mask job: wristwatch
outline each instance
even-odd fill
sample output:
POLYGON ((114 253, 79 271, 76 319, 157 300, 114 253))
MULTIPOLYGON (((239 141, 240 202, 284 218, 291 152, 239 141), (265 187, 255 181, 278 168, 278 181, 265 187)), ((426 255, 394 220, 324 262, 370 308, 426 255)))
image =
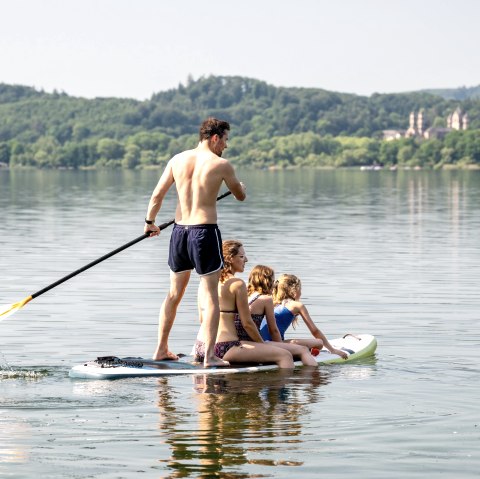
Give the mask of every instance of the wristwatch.
POLYGON ((154 221, 152 220, 147 220, 145 217, 145 223, 149 225, 150 225, 154 224, 154 221))

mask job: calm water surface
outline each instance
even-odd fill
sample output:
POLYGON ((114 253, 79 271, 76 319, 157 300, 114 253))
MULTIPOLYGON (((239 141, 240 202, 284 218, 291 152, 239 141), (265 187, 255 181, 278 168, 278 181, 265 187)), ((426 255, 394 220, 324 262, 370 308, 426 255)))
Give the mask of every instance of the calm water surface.
MULTIPOLYGON (((373 478, 478 477, 480 434, 479 416, 480 340, 480 172, 344 171, 254 172, 239 173, 248 188, 249 199, 242 204, 229 197, 219 203, 219 221, 224 239, 237 238, 245 242, 250 267, 260 262, 299 276, 303 282, 303 299, 320 328, 331 338, 350 332, 375 334, 379 344, 376 357, 353 364, 325 366, 318 369, 219 377, 181 377, 130 379, 107 382, 68 379, 70 366, 104 354, 150 356, 156 343, 157 312, 168 285, 167 251, 169 230, 157 238, 145 240, 32 301, 20 311, 0 323, 0 477, 93 478, 267 477, 284 478, 348 477, 373 478)), ((66 172, 0 171, 0 304, 17 302, 78 268, 142 234, 144 214, 159 172, 66 172)), ((193 279, 182 304, 170 339, 175 352, 189 353, 197 329, 196 300, 197 277, 193 279)), ((174 198, 168 197, 158 219, 165 222, 173 216, 174 198)), ((292 334, 306 335, 302 327, 292 334)))

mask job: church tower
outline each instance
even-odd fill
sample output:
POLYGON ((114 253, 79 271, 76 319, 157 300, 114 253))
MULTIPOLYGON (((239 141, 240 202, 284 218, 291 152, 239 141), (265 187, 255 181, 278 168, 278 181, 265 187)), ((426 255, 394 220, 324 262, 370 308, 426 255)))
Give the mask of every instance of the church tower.
POLYGON ((417 117, 417 133, 419 136, 423 136, 424 128, 424 110, 423 108, 419 110, 417 117))
POLYGON ((457 107, 457 108, 452 115, 451 122, 451 128, 455 130, 460 130, 462 125, 461 126, 462 117, 460 108, 457 107))
POLYGON ((415 113, 413 110, 410 114, 409 119, 409 127, 406 132, 405 135, 405 137, 411 137, 416 135, 415 120, 415 113))

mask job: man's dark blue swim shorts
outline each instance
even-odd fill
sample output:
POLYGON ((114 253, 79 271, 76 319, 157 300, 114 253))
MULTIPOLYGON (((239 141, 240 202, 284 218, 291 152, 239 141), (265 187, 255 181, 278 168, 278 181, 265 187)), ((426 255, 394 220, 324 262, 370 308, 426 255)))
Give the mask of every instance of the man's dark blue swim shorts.
POLYGON ((172 272, 178 273, 189 270, 195 269, 199 275, 205 275, 218 271, 223 268, 222 241, 220 231, 216 224, 196 225, 183 225, 175 224, 172 232, 170 242, 168 264, 172 272))

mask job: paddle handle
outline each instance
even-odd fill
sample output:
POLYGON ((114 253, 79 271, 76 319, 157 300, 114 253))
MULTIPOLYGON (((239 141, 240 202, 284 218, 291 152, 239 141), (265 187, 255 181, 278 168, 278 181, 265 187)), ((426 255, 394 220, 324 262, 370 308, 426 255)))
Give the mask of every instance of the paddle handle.
MULTIPOLYGON (((148 232, 110 252, 97 259, 78 269, 31 295, 31 299, 35 298, 77 275, 124 250, 149 237, 151 233, 148 232)), ((158 225, 160 230, 164 230, 175 222, 175 220, 172 220, 158 225)), ((229 191, 217 197, 217 201, 231 194, 231 192, 229 191)))

